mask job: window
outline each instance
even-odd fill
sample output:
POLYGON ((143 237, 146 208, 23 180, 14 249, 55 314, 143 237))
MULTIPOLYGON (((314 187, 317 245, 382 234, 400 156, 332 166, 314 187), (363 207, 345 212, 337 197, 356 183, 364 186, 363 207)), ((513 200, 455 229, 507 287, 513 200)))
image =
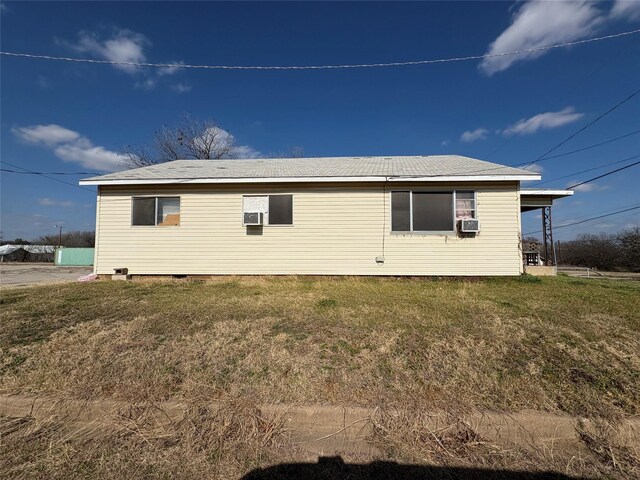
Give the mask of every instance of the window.
POLYGON ((453 214, 453 192, 413 192, 412 197, 412 209, 413 231, 450 231, 454 230, 453 214))
POLYGON ((393 192, 391 197, 392 205, 392 231, 437 232, 454 232, 454 217, 453 206, 454 192, 415 192, 405 191, 403 192, 393 192))
POLYGON ((456 219, 476 219, 476 206, 475 191, 456 191, 456 219))
POLYGON ((264 219, 266 225, 293 225, 293 195, 289 194, 282 195, 245 195, 243 198, 243 213, 254 213, 258 212, 263 213, 264 219))
POLYGON ((392 217, 391 221, 392 225, 392 231, 411 231, 410 210, 410 198, 411 192, 392 192, 392 217))
POLYGON ((132 197, 132 225, 137 226, 178 226, 180 222, 180 197, 132 197))
POLYGON ((293 195, 270 195, 269 198, 268 221, 269 225, 293 225, 293 195))
POLYGON ((132 217, 132 225, 155 225, 155 208, 156 200, 155 196, 150 198, 133 198, 132 217))

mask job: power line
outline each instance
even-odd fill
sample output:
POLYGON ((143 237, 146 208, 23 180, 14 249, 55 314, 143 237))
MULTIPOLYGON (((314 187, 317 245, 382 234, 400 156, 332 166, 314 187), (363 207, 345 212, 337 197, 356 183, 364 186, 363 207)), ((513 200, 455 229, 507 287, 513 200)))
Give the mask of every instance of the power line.
MULTIPOLYGON (((551 156, 540 159, 537 163, 543 162, 551 159, 576 153, 598 147, 636 134, 640 133, 640 129, 615 138, 614 138, 595 144, 579 149, 554 156, 551 156)), ((458 172, 458 174, 468 174, 499 170, 506 167, 504 165, 499 165, 497 166, 458 172)), ((508 167, 524 167, 529 166, 532 162, 523 162, 506 166, 508 167)), ((635 158, 635 156, 630 158, 610 163, 613 164, 620 163, 635 158)), ((446 174, 440 174, 436 175, 428 175, 428 177, 435 177, 450 176, 446 174)), ((572 175, 574 175, 585 172, 577 172, 572 175)))
POLYGON ((571 189, 581 185, 589 183, 596 180, 607 176, 618 172, 634 166, 640 164, 640 161, 639 161, 632 164, 613 170, 601 175, 582 182, 567 187, 567 189, 571 189))
POLYGON ((560 180, 584 173, 606 167, 607 166, 613 165, 626 162, 636 158, 640 157, 640 155, 636 155, 625 159, 607 163, 588 169, 576 172, 560 177, 558 177, 541 182, 537 182, 536 186, 541 185, 559 180, 560 180))
POLYGON ((607 214, 614 210, 620 210, 630 208, 640 204, 632 203, 632 204, 612 206, 604 209, 600 209, 592 211, 586 214, 577 216, 570 219, 567 221, 579 221, 588 218, 592 218, 589 216, 597 216, 603 214, 607 214))
MULTIPOLYGON (((608 217, 634 210, 640 209, 640 205, 636 205, 636 206, 628 208, 614 212, 589 218, 584 220, 561 225, 554 227, 554 230, 569 227, 599 219, 608 217)), ((541 230, 534 231, 523 234, 523 236, 539 233, 541 230)))
POLYGON ((1 161, 1 162, 12 167, 17 168, 24 171, 32 174, 41 176, 57 182, 72 186, 79 189, 93 193, 93 190, 84 187, 53 177, 41 172, 37 172, 30 170, 24 168, 18 165, 13 164, 4 160, 1 161))
POLYGON ((21 174, 40 175, 101 175, 97 172, 42 172, 20 171, 3 168, 0 168, 0 171, 11 173, 21 174))
POLYGON ((392 67, 431 64, 477 60, 531 53, 611 39, 640 33, 640 29, 576 41, 508 52, 448 58, 397 62, 364 64, 318 65, 286 66, 252 66, 230 65, 200 65, 176 63, 164 63, 130 62, 106 60, 100 60, 32 54, 1 51, 1 55, 16 57, 85 63, 134 66, 140 67, 175 68, 221 70, 311 70, 392 67))
MULTIPOLYGON (((628 137, 640 133, 640 129, 623 135, 594 144, 586 147, 541 159, 540 162, 576 153, 591 149, 617 141, 628 137)), ((45 175, 101 175, 101 172, 44 172, 28 171, 16 171, 8 169, 0 169, 2 171, 20 174, 45 175)), ((630 160, 638 156, 634 156, 629 158, 605 164, 589 169, 573 173, 564 177, 560 177, 542 182, 537 183, 540 185, 590 171, 630 160)), ((504 164, 498 166, 459 172, 461 174, 479 173, 489 171, 498 170, 504 168, 504 164)), ((522 162, 510 166, 517 167, 526 165, 530 162, 522 162)), ((430 175, 429 177, 447 176, 442 174, 440 175, 430 175)), ((4 161, 0 161, 0 163, 6 163, 12 165, 4 161)))
MULTIPOLYGON (((521 125, 519 129, 514 134, 510 136, 502 143, 489 153, 492 155, 510 142, 515 138, 519 136, 537 119, 544 115, 544 111, 532 117, 521 125)), ((633 38, 630 38, 623 48, 619 49, 616 55, 607 57, 607 64, 610 63, 626 52, 633 42, 633 38)), ((586 80, 591 78, 596 72, 604 66, 603 61, 592 69, 588 75, 580 77, 580 85, 584 84, 586 80)), ((576 85, 574 84, 572 89, 575 90, 576 85)), ((562 98, 563 97, 557 97, 556 101, 562 98)))
MULTIPOLYGON (((640 133, 640 129, 624 135, 611 139, 595 144, 590 146, 567 152, 551 156, 548 156, 538 161, 539 162, 570 155, 576 153, 580 152, 601 146, 618 140, 623 139, 636 134, 640 133)), ((526 165, 526 161, 521 164, 517 164, 513 166, 526 165)))
POLYGON ((555 150, 569 141, 609 114, 625 103, 632 99, 636 95, 640 93, 640 89, 619 102, 608 110, 600 115, 590 122, 556 145, 537 158, 526 165, 525 164, 525 168, 539 161, 555 150))

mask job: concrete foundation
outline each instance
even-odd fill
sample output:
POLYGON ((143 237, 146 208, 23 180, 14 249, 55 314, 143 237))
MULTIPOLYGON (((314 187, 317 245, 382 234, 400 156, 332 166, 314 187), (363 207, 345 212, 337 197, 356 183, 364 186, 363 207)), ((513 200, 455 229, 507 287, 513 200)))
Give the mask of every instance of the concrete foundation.
POLYGON ((553 276, 557 275, 557 266, 531 265, 525 265, 524 270, 526 274, 537 276, 553 276))

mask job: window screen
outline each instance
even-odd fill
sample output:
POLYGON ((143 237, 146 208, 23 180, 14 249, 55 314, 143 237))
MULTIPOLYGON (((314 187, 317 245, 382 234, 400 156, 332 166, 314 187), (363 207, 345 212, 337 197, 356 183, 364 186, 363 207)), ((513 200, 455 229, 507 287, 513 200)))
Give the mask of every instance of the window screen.
POLYGON ((453 192, 413 192, 412 204, 413 210, 413 231, 454 231, 453 206, 453 192))
POLYGON ((392 213, 391 217, 392 227, 392 231, 410 231, 410 192, 392 192, 391 199, 392 207, 391 205, 392 213))
POLYGON ((177 226, 180 222, 180 198, 176 197, 159 197, 157 204, 157 226, 177 226))
POLYGON ((293 225, 293 200, 292 195, 270 195, 269 200, 268 223, 271 225, 293 225))
POLYGON ((133 205, 132 208, 132 225, 155 225, 155 217, 156 197, 150 197, 148 198, 132 198, 133 205))
POLYGON ((456 191, 456 219, 476 219, 475 193, 473 191, 456 191))

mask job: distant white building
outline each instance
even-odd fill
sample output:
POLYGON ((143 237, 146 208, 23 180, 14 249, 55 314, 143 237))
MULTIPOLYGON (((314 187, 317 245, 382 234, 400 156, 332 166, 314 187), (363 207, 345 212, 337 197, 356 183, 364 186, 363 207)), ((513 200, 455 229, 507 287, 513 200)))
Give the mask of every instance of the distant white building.
POLYGON ((56 246, 46 245, 16 245, 9 244, 0 246, 0 262, 53 262, 56 246))

